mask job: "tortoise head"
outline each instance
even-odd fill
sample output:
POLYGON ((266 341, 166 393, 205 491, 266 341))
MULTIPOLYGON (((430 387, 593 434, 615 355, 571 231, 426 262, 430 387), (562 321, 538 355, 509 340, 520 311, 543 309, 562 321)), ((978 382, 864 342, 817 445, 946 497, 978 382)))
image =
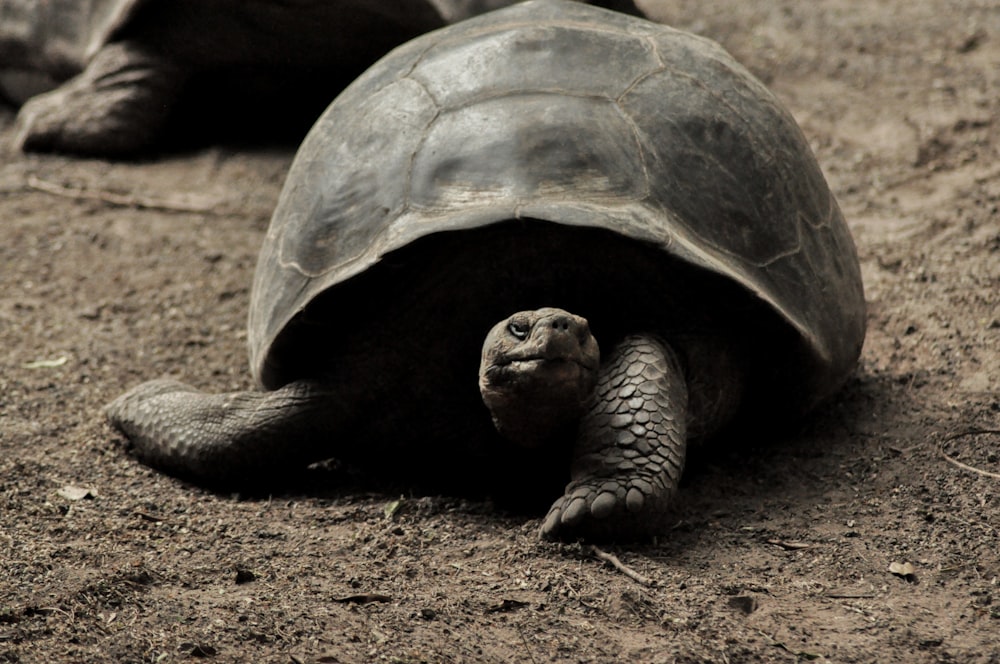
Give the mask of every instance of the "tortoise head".
POLYGON ((496 324, 487 336, 483 348, 479 376, 479 385, 483 400, 493 416, 494 425, 502 435, 513 443, 527 447, 537 447, 574 428, 583 413, 595 386, 600 360, 599 347, 585 319, 560 309, 543 308, 537 310, 519 312, 496 324))

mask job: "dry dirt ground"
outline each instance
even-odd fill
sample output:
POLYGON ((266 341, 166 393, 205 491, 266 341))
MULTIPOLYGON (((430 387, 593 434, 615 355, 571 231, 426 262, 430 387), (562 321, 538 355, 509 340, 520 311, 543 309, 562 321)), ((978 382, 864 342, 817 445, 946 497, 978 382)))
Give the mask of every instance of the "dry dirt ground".
MULTIPOLYGON (((169 374, 214 391, 249 387, 243 327, 254 257, 294 149, 203 145, 129 164, 3 152, 0 191, 0 662, 285 662, 1000 662, 1000 12, 994 0, 645 2, 655 18, 719 39, 783 98, 804 126, 860 246, 871 323, 859 371, 837 398, 787 436, 751 435, 690 464, 672 530, 652 545, 609 547, 622 569, 580 545, 542 544, 537 539, 538 518, 509 515, 460 499, 317 488, 258 498, 213 494, 150 471, 130 458, 101 415, 101 405, 138 381, 169 374)), ((0 140, 9 141, 12 113, 0 114, 0 140)))

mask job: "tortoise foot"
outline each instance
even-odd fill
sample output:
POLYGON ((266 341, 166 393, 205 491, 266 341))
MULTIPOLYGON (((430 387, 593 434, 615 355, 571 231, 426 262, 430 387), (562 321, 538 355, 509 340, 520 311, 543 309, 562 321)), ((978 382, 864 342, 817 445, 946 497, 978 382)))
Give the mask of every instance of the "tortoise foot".
POLYGON ((664 342, 647 335, 634 335, 626 338, 613 349, 601 369, 589 412, 582 421, 571 468, 571 479, 562 498, 555 502, 543 524, 541 534, 548 539, 571 539, 575 538, 629 540, 642 539, 662 532, 671 499, 676 490, 683 466, 686 442, 685 414, 687 401, 686 383, 674 353, 664 342))
POLYGON ((105 413, 112 425, 129 438, 132 451, 140 458, 155 457, 155 450, 169 434, 169 430, 173 426, 172 407, 184 394, 194 399, 198 399, 198 390, 178 381, 167 379, 160 379, 139 384, 117 398, 105 407, 105 413))
POLYGON ((154 140, 164 124, 185 77, 177 67, 163 58, 127 41, 111 44, 100 51, 82 73, 55 90, 28 100, 19 111, 14 139, 15 146, 25 151, 51 151, 102 156, 133 153, 149 146, 154 140))
POLYGON ((129 438, 132 453, 145 464, 207 485, 227 488, 256 487, 263 481, 283 478, 288 472, 305 468, 309 463, 336 455, 331 442, 342 428, 342 419, 351 409, 341 407, 324 386, 305 381, 296 381, 270 392, 239 392, 208 394, 174 380, 156 380, 139 385, 107 405, 106 414, 112 425, 129 438))
POLYGON ((109 419, 116 426, 120 426, 123 421, 134 419, 140 411, 148 409, 148 403, 160 396, 176 393, 196 393, 196 389, 182 382, 170 379, 156 379, 139 384, 118 397, 105 407, 105 411, 109 419))
POLYGON ((662 530, 670 498, 673 493, 660 480, 635 477, 613 479, 601 478, 573 481, 567 486, 565 494, 554 502, 541 526, 541 537, 551 540, 570 540, 580 538, 590 540, 620 540, 631 541, 648 538, 662 530))

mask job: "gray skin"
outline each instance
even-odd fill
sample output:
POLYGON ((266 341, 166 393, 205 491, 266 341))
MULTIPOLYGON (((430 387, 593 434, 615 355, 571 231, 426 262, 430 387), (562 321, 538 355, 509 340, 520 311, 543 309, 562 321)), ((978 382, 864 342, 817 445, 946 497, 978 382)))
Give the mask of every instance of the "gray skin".
POLYGON ((864 338, 865 306, 856 251, 839 209, 799 128, 773 95, 715 43, 667 27, 572 2, 550 0, 520 4, 416 39, 380 61, 335 100, 305 139, 294 161, 261 251, 251 293, 248 333, 251 370, 264 391, 212 395, 171 380, 140 384, 108 406, 108 415, 144 463, 206 485, 257 488, 275 476, 330 457, 426 490, 481 493, 531 506, 551 505, 540 531, 547 538, 638 539, 664 533, 689 444, 699 444, 727 429, 740 438, 756 423, 766 432, 793 421, 836 390, 853 370, 864 338))
MULTIPOLYGON (((356 0, 279 2, 275 0, 93 0, 53 0, 39 4, 0 0, 0 93, 7 81, 10 100, 24 102, 18 116, 14 144, 25 151, 52 151, 103 156, 124 156, 154 146, 184 95, 201 97, 200 110, 190 111, 184 119, 188 124, 204 121, 214 106, 222 105, 233 121, 251 114, 246 131, 253 135, 274 118, 303 125, 303 132, 338 91, 388 50, 420 34, 509 3, 514 0, 473 1, 467 0, 356 0), (36 80, 59 85, 54 90, 23 100, 18 83, 28 81, 26 89, 34 93, 36 80), (3 76, 3 71, 34 72, 31 78, 3 76)), ((620 11, 639 13, 630 0, 609 0, 620 11)))
MULTIPOLYGON (((479 376, 480 391, 498 432, 507 441, 528 451, 523 457, 530 463, 533 449, 558 449, 573 441, 568 485, 545 519, 541 533, 548 538, 582 536, 594 539, 635 539, 657 532, 680 478, 685 458, 687 387, 675 355, 666 344, 652 336, 636 335, 623 339, 602 362, 587 321, 561 309, 545 308, 517 313, 498 324, 486 337, 479 376)), ((297 461, 300 465, 332 453, 348 460, 358 456, 325 436, 351 427, 366 406, 323 381, 295 381, 273 392, 206 395, 177 382, 167 380, 144 383, 110 404, 108 415, 132 441, 135 453, 147 464, 185 476, 232 480, 234 475, 257 482, 297 461), (297 448, 289 456, 285 445, 295 440, 297 448)), ((481 468, 476 481, 487 482, 495 495, 502 483, 514 481, 508 469, 498 478, 481 468)), ((407 426, 395 413, 385 412, 400 436, 407 426)), ((462 459, 457 455, 440 463, 456 467, 462 459)), ((478 468, 475 463, 464 463, 458 473, 478 468)), ((517 496, 514 504, 524 504, 526 496, 517 496)), ((416 460, 410 469, 423 468, 416 460)), ((533 491, 512 485, 515 491, 533 491)))
MULTIPOLYGON (((617 344, 601 364, 600 352, 586 320, 560 309, 548 308, 517 313, 496 325, 485 338, 479 376, 480 391, 500 435, 516 444, 534 448, 550 444, 567 431, 577 431, 571 464, 571 479, 563 496, 553 504, 542 526, 542 534, 549 536, 574 529, 587 520, 604 525, 614 516, 613 527, 618 533, 643 532, 645 523, 628 524, 637 515, 664 514, 681 475, 685 456, 687 409, 687 386, 678 359, 667 343, 650 335, 630 335, 617 344)), ((591 536, 613 534, 591 526, 586 533, 591 536)), ((736 389, 737 375, 729 379, 736 389)))

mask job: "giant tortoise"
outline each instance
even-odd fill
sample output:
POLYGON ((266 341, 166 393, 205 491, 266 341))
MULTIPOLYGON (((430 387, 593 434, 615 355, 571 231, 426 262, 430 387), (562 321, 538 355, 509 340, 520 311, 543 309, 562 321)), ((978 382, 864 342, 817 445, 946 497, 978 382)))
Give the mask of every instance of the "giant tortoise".
POLYGON ((165 471, 216 486, 252 485, 285 470, 332 457, 422 486, 555 501, 541 527, 544 537, 641 538, 661 532, 684 465, 687 441, 702 441, 728 427, 737 437, 753 425, 768 431, 804 413, 841 385, 856 363, 865 331, 865 306, 855 246, 807 141, 790 115, 764 86, 712 41, 636 18, 560 0, 536 0, 492 13, 422 36, 387 55, 343 92, 316 123, 297 153, 265 239, 254 279, 248 317, 251 371, 264 391, 209 395, 168 379, 141 384, 109 405, 109 418, 130 440, 139 459, 165 471))
MULTIPOLYGON (((425 32, 499 6, 512 4, 513 0, 240 0, 47 0, 43 2, 0 0, 0 71, 26 71, 44 74, 53 82, 70 79, 55 90, 28 100, 20 111, 15 142, 20 148, 112 156, 136 152, 153 144, 181 97, 194 97, 185 118, 215 128, 235 125, 258 135, 270 124, 304 122, 303 132, 342 87, 391 48, 425 32)), ((630 0, 603 0, 621 11, 638 12, 630 0)), ((22 97, 8 85, 9 97, 22 97)))

